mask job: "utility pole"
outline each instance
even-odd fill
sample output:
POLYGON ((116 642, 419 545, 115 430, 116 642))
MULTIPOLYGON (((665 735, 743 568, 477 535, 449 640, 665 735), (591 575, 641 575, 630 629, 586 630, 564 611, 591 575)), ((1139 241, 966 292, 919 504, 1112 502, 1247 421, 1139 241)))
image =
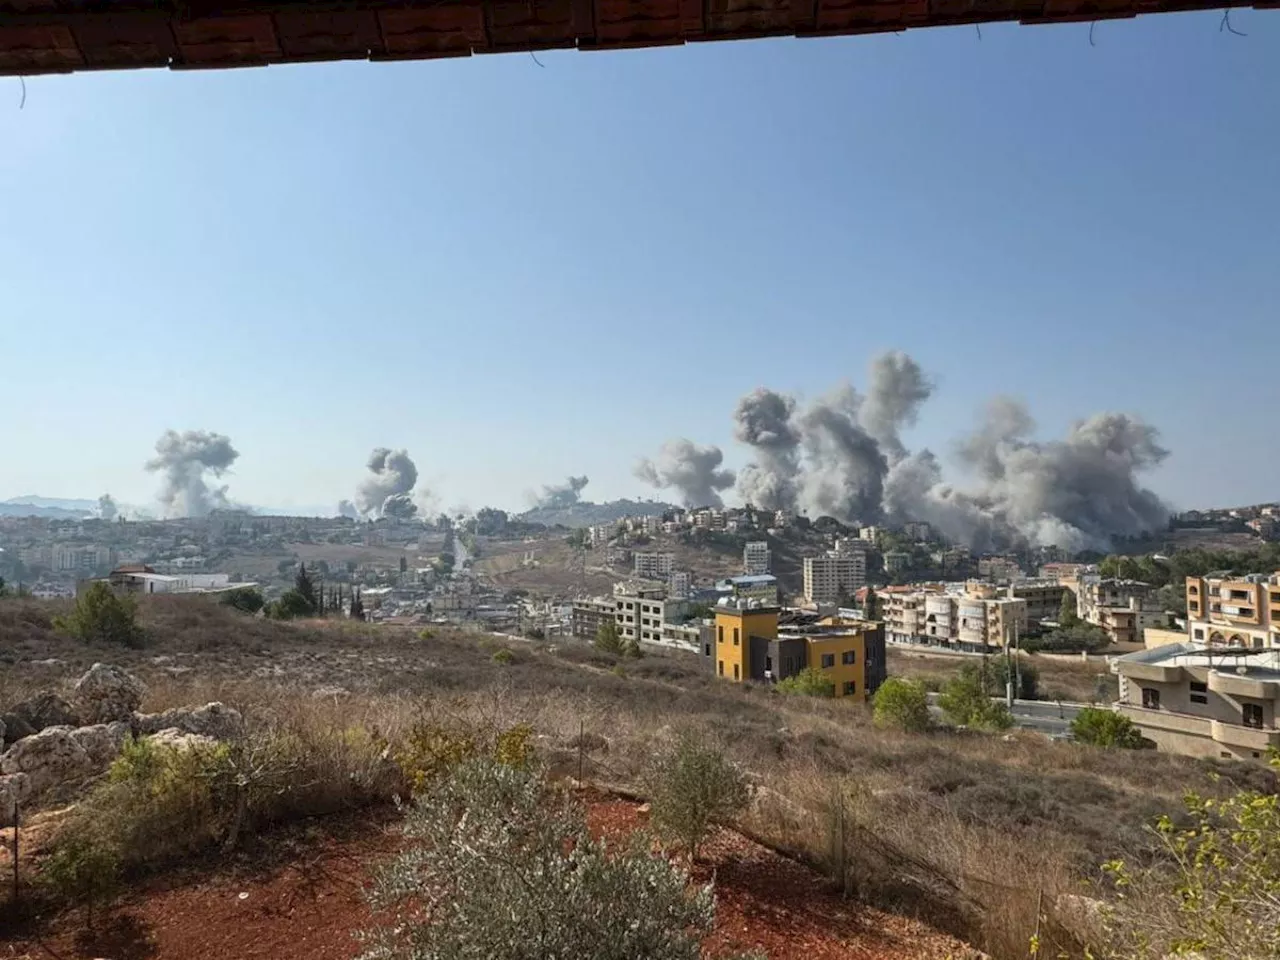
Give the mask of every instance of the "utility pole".
POLYGON ((1009 636, 1008 630, 1006 627, 1005 644, 1006 668, 1006 704, 1011 714, 1014 708, 1015 690, 1014 667, 1012 656, 1012 647, 1009 636))

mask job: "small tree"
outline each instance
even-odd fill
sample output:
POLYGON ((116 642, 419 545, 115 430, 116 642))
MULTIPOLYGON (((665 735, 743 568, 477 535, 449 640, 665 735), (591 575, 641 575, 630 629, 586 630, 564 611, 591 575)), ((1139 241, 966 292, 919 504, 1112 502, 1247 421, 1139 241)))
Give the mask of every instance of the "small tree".
POLYGON ((750 800, 751 790, 745 775, 714 746, 707 744, 691 733, 685 731, 673 743, 655 754, 648 769, 647 780, 651 806, 651 821, 660 832, 678 840, 689 853, 691 861, 696 860, 698 847, 713 824, 730 820, 743 810, 750 800))
POLYGON ((1071 723, 1071 733, 1077 741, 1094 746, 1133 749, 1140 749, 1147 745, 1140 731, 1128 717, 1109 709, 1092 707, 1086 707, 1081 709, 1071 723))
POLYGON ((220 603, 245 613, 255 614, 263 608, 265 601, 262 594, 258 589, 251 587, 242 587, 221 594, 220 603))
POLYGON ((836 688, 834 681, 825 676, 821 669, 809 666, 793 676, 782 679, 776 684, 776 688, 783 693, 804 695, 818 697, 834 697, 836 688))
POLYGON ((863 608, 863 615, 864 619, 872 621, 877 620, 879 612, 878 607, 877 596, 874 587, 866 586, 866 599, 863 608))
POLYGON ((86 909, 86 925, 91 931, 94 926, 94 907, 115 892, 120 876, 120 859, 114 847, 100 837, 91 834, 75 836, 57 844, 55 851, 43 865, 40 875, 42 883, 57 896, 71 902, 83 904, 86 909))
POLYGON ((873 719, 876 726, 883 728, 894 728, 909 732, 925 732, 932 726, 926 691, 920 683, 900 677, 890 677, 880 686, 873 698, 873 719))
POLYGON ((296 615, 314 615, 320 606, 314 583, 304 565, 300 562, 293 589, 305 604, 306 612, 296 615))
POLYGON ((599 626, 594 643, 595 647, 603 652, 619 655, 623 653, 622 639, 616 620, 608 619, 599 626))
POLYGON ((1070 627, 1076 625, 1079 621, 1076 598, 1072 591, 1068 590, 1064 590, 1059 613, 1059 622, 1061 627, 1070 627))
POLYGON ((366 932, 364 960, 523 960, 534 957, 589 957, 593 960, 699 960, 701 937, 713 928, 714 902, 710 885, 690 891, 688 874, 640 844, 611 851, 589 834, 581 806, 564 800, 536 771, 483 759, 467 760, 419 794, 406 818, 405 833, 411 846, 377 876, 370 899, 389 916, 386 924, 366 932))
POLYGON ((54 621, 56 627, 83 641, 98 641, 136 647, 142 645, 143 633, 136 621, 136 602, 131 595, 117 595, 105 581, 92 582, 76 600, 71 613, 54 621))
POLYGON ((1193 794, 1186 799, 1187 814, 1178 825, 1167 815, 1158 820, 1154 831, 1167 855, 1144 867, 1113 860, 1104 867, 1116 882, 1120 897, 1105 919, 1111 941, 1107 956, 1129 960, 1162 960, 1179 957, 1213 960, 1272 960, 1280 955, 1280 797, 1247 791, 1223 800, 1206 799, 1193 794))
POLYGON ((1013 720, 1006 706, 992 699, 985 689, 980 673, 973 666, 965 666, 957 677, 952 678, 943 687, 937 703, 952 724, 988 730, 1002 730, 1012 726, 1013 720))

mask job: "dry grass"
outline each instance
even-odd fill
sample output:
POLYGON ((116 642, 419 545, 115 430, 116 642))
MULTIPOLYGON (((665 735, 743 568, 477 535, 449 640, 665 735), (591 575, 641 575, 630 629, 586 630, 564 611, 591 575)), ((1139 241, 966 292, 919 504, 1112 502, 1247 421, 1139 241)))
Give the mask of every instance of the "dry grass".
MULTIPOLYGON (((95 649, 52 636, 29 605, 0 605, 0 627, 23 623, 11 666, 0 672, 0 706, 43 687, 65 688, 94 659, 124 663, 149 683, 143 710, 219 700, 242 711, 255 735, 288 735, 314 758, 315 781, 378 782, 365 735, 393 745, 421 721, 502 730, 526 722, 536 731, 538 751, 555 774, 583 775, 599 784, 638 791, 654 745, 686 727, 720 738, 763 788, 745 824, 753 834, 852 881, 859 895, 878 905, 924 917, 999 957, 1021 957, 1036 924, 1037 900, 1084 889, 1102 861, 1119 855, 1140 861, 1153 850, 1144 827, 1159 813, 1178 811, 1185 789, 1218 794, 1242 785, 1269 787, 1270 775, 1260 769, 1149 753, 1120 753, 1046 741, 1035 735, 903 734, 876 729, 861 705, 775 695, 766 689, 716 681, 688 655, 659 653, 621 663, 584 645, 511 645, 511 663, 493 662, 494 643, 444 631, 428 642, 398 628, 266 623, 187 597, 143 605, 152 646, 141 651, 95 649), (43 668, 28 661, 53 656, 64 663, 43 668)), ((378 799, 386 785, 366 792, 303 797, 298 814, 378 799)))
MULTIPOLYGON (((1022 654, 1022 663, 1031 665, 1039 674, 1040 699, 1091 703, 1097 700, 1100 687, 1106 691, 1106 700, 1114 700, 1118 695, 1118 682, 1102 659, 1095 657, 1086 662, 1073 655, 1022 654)), ((976 663, 979 659, 971 655, 930 653, 891 646, 888 650, 888 667, 890 674, 910 677, 921 681, 933 689, 937 689, 966 665, 976 663)))

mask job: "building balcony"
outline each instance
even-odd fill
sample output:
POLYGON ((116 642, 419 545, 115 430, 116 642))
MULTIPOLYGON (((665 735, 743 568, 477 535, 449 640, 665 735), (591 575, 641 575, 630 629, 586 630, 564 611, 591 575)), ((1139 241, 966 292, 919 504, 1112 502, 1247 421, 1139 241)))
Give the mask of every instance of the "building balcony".
POLYGON ((1257 728, 1214 720, 1211 723, 1213 740, 1226 745, 1254 751, 1264 751, 1274 747, 1280 747, 1280 729, 1270 728, 1257 728))
POLYGON ((1254 699, 1272 699, 1280 695, 1280 681, 1221 671, 1213 670, 1208 673, 1208 686, 1210 690, 1228 696, 1241 696, 1254 699))
POLYGON ((1179 666, 1155 663, 1146 663, 1139 661, 1115 660, 1114 665, 1118 673, 1132 680, 1162 683, 1173 683, 1180 682, 1182 678, 1183 668, 1179 666))
POLYGON ((1140 727, 1177 733, 1211 737, 1213 721, 1202 717, 1147 708, 1127 703, 1120 703, 1116 705, 1117 711, 1131 720, 1140 727))

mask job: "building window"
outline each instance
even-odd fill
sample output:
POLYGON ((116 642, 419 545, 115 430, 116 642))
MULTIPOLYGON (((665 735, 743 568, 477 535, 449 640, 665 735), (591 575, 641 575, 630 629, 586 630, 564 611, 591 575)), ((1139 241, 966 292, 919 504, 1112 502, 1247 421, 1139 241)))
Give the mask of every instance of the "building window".
POLYGON ((722 659, 718 664, 718 672, 719 676, 724 676, 724 662, 722 659))
POLYGON ((739 628, 735 627, 733 629, 733 646, 740 646, 740 641, 739 628))
POLYGON ((1263 724, 1263 709, 1261 705, 1246 703, 1242 705, 1242 721, 1245 726, 1256 728, 1262 728, 1263 724))
POLYGON ((1192 703, 1207 704, 1207 683, 1190 682, 1190 700, 1192 703))
POLYGON ((772 672, 773 666, 772 656, 766 656, 765 661, 765 670, 768 672, 772 672))
POLYGON ((704 656, 711 656, 711 644, 707 642, 704 646, 704 656))
POLYGON ((1160 705, 1160 690, 1153 688, 1142 687, 1142 707, 1149 709, 1159 709, 1160 705))
POLYGON ((846 681, 843 685, 843 695, 848 696, 854 695, 856 691, 856 685, 854 681, 846 681))
POLYGON ((842 663, 845 665, 852 665, 855 663, 856 651, 851 650, 842 652, 842 663))
POLYGON ((717 626, 717 640, 718 644, 724 644, 724 630, 723 626, 717 626))
POLYGON ((740 679, 740 669, 739 665, 735 663, 733 667, 733 675, 735 681, 740 679))
POLYGON ((1201 628, 1196 628, 1193 633, 1194 639, 1199 640, 1204 640, 1204 630, 1201 628))
POLYGON ((835 664, 835 658, 834 654, 823 654, 821 657, 821 665, 823 669, 833 668, 835 664))

